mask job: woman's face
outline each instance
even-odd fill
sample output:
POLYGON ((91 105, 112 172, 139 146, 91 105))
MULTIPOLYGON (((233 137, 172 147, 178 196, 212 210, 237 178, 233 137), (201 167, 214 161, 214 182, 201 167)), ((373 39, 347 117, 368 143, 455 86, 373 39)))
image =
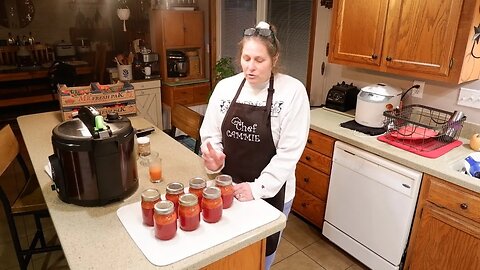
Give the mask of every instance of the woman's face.
POLYGON ((272 58, 268 53, 266 46, 260 41, 256 38, 251 38, 244 41, 241 57, 241 62, 242 70, 244 74, 246 79, 250 84, 254 85, 263 83, 269 80, 272 70, 274 60, 272 58))

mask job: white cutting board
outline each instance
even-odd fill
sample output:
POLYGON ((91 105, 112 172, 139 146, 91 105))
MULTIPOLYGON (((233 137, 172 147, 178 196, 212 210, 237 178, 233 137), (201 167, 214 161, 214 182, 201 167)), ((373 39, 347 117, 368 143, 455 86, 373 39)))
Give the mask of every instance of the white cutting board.
POLYGON ((240 202, 235 199, 232 205, 229 209, 223 209, 223 215, 219 222, 211 224, 205 222, 201 219, 199 228, 194 231, 186 232, 180 229, 178 224, 176 236, 170 240, 164 241, 155 238, 154 232, 154 228, 146 226, 142 223, 142 214, 140 201, 124 206, 117 210, 117 215, 130 236, 146 257, 153 265, 162 266, 168 265, 203 251, 221 243, 273 221, 277 219, 282 213, 263 200, 254 200, 246 202, 240 202))

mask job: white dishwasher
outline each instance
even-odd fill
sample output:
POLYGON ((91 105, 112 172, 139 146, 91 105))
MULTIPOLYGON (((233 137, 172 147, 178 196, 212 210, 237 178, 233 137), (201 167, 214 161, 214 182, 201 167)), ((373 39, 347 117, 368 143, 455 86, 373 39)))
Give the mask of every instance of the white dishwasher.
POLYGON ((323 234, 330 240, 367 266, 372 269, 399 269, 409 236, 422 177, 422 173, 416 171, 344 143, 337 141, 335 145, 323 230, 323 234))

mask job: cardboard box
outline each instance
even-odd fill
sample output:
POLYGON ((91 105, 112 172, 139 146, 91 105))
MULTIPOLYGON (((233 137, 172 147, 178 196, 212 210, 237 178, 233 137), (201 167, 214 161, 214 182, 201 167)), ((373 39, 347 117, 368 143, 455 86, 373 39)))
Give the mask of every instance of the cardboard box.
POLYGON ((59 85, 58 89, 60 105, 62 113, 63 120, 68 120, 73 118, 82 106, 91 106, 95 108, 105 117, 109 112, 116 112, 120 115, 132 115, 136 114, 135 93, 133 85, 127 82, 117 82, 119 83, 108 85, 101 85, 98 83, 92 83, 88 86, 70 87, 63 85, 59 85))

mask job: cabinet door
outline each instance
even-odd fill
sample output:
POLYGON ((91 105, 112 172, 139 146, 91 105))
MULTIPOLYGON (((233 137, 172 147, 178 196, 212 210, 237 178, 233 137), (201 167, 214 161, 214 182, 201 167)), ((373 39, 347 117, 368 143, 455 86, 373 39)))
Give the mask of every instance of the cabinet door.
POLYGON ((137 114, 143 117, 150 122, 156 125, 158 128, 163 129, 161 106, 161 97, 159 89, 148 89, 136 90, 136 100, 137 114))
POLYGON ((380 66, 380 61, 384 35, 384 29, 387 13, 388 0, 339 0, 334 3, 334 7, 335 13, 333 18, 331 38, 332 44, 332 49, 329 59, 332 63, 336 60, 354 62, 369 66, 380 66))
POLYGON ((184 17, 182 12, 167 11, 162 12, 162 16, 164 39, 165 47, 178 46, 182 46, 185 44, 184 31, 185 33, 183 18, 184 17))
POLYGON ((423 209, 418 232, 417 231, 413 250, 408 250, 413 253, 411 262, 407 269, 458 269, 469 270, 480 269, 480 229, 479 224, 463 218, 435 206, 431 204, 427 203, 423 209))
POLYGON ((183 17, 184 27, 184 32, 185 36, 184 37, 185 41, 184 44, 190 46, 199 46, 199 47, 203 46, 204 40, 204 28, 203 13, 198 11, 194 12, 189 12, 184 13, 184 19, 183 17))
POLYGON ((455 44, 456 35, 460 18, 463 0, 447 0, 443 1, 433 0, 396 0, 390 2, 384 50, 382 60, 385 64, 387 69, 396 69, 438 75, 447 76, 448 74, 455 44))

